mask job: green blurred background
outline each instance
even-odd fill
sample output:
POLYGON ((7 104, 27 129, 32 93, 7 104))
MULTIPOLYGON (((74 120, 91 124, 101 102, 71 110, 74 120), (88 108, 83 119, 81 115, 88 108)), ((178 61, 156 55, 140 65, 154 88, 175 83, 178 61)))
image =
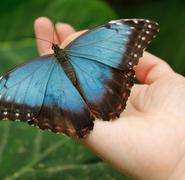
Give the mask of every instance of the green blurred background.
MULTIPOLYGON (((41 16, 48 16, 55 22, 61 21, 70 23, 78 30, 85 28, 89 28, 106 22, 113 19, 126 18, 146 18, 156 20, 160 25, 160 33, 147 50, 164 59, 179 73, 185 74, 185 5, 185 1, 175 0, 165 0, 161 1, 153 0, 78 0, 57 0, 53 1, 47 0, 32 0, 28 1, 22 0, 1 0, 0 9, 0 73, 2 74, 9 69, 38 55, 35 46, 34 39, 25 39, 24 36, 33 36, 33 22, 36 17, 41 16)), ((42 131, 22 123, 1 121, 0 126, 0 179, 10 180, 17 179, 25 180, 29 179, 80 180, 85 179, 89 180, 100 179, 106 180, 113 179, 130 179, 125 176, 124 177, 92 153, 75 142, 64 136, 42 131)))

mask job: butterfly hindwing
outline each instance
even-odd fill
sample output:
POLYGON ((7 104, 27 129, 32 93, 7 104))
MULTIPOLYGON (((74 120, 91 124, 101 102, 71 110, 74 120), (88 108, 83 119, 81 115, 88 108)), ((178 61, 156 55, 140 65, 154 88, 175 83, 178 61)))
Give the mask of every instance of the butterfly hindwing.
POLYGON ((59 63, 55 61, 55 65, 48 81, 45 93, 45 96, 40 114, 37 118, 33 120, 33 123, 37 125, 42 129, 49 129, 55 132, 60 132, 70 136, 83 137, 93 128, 93 121, 94 119, 89 110, 89 109, 83 99, 78 92, 66 75, 63 69, 59 63))
POLYGON ((133 84, 133 81, 128 72, 124 72, 117 70, 98 62, 75 57, 71 61, 76 73, 78 81, 77 87, 81 93, 93 114, 98 118, 106 120, 114 119, 119 116, 125 107, 127 99, 130 93, 130 88, 133 84))

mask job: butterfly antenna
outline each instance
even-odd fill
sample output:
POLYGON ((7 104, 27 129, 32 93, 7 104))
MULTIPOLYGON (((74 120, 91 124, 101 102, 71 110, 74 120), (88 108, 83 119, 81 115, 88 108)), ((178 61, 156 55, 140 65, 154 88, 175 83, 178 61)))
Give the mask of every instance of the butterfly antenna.
POLYGON ((54 44, 50 41, 39 37, 29 36, 24 36, 21 38, 30 38, 40 40, 47 42, 51 44, 54 44))
POLYGON ((56 43, 59 39, 59 45, 60 43, 61 44, 59 36, 56 30, 56 26, 55 25, 56 23, 54 21, 53 26, 53 42, 54 44, 58 44, 58 43, 56 43))
POLYGON ((38 37, 35 39, 41 40, 47 42, 51 44, 54 44, 50 41, 45 39, 39 38, 38 37))
POLYGON ((55 27, 53 23, 53 33, 52 31, 53 37, 52 36, 53 40, 54 45, 55 43, 55 35, 54 37, 55 33, 54 35, 55 31, 55 27))

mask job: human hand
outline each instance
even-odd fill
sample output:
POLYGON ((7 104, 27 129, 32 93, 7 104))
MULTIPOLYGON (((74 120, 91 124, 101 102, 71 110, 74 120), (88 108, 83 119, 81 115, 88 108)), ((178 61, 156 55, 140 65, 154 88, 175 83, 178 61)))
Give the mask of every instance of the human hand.
MULTIPOLYGON (((118 120, 108 122, 96 120, 94 128, 90 135, 79 141, 121 172, 130 176, 136 179, 150 180, 185 179, 185 155, 185 78, 173 71, 165 62, 154 56, 145 52, 143 58, 141 58, 137 67, 136 68, 136 77, 142 84, 134 86, 131 91, 131 95, 128 101, 126 109, 118 120)), ((55 43, 62 44, 63 47, 78 36, 84 32, 76 32, 69 24, 56 24, 56 32, 53 32, 53 26, 51 21, 46 18, 38 18, 35 22, 35 29, 36 37, 48 40, 53 42, 53 36, 55 43)), ((38 50, 41 55, 47 54, 51 52, 51 44, 37 39, 38 50)))

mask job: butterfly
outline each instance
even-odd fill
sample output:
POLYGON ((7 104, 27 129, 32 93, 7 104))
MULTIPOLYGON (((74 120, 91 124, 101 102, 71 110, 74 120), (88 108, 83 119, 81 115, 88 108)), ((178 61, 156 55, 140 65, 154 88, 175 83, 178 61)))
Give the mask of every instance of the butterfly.
POLYGON ((114 20, 86 32, 73 41, 63 49, 56 44, 52 44, 53 54, 42 56, 17 67, 0 78, 0 119, 4 119, 24 121, 31 125, 35 125, 41 129, 46 129, 51 131, 65 134, 72 137, 83 138, 93 129, 94 124, 93 122, 95 118, 101 119, 107 121, 119 118, 121 112, 125 109, 127 100, 130 94, 130 90, 133 85, 133 78, 135 74, 133 69, 142 55, 145 48, 156 35, 159 30, 157 22, 141 19, 122 19, 120 20, 114 20))

